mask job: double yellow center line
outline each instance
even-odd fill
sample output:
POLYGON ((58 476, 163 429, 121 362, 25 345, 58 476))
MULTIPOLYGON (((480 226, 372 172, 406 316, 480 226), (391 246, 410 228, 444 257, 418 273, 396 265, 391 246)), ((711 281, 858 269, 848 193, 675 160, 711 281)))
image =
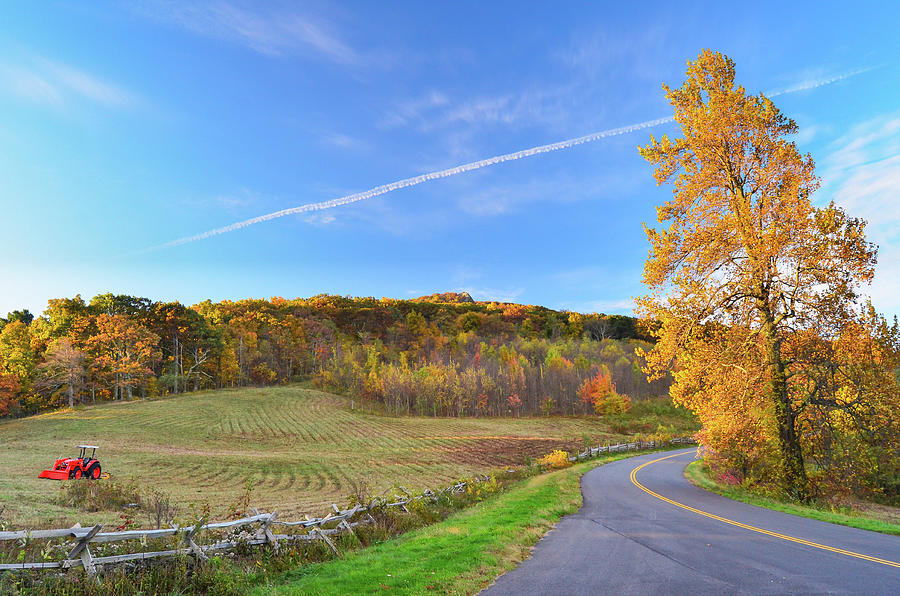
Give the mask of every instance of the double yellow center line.
POLYGON ((637 472, 651 464, 684 454, 685 453, 677 453, 647 462, 633 469, 630 475, 631 482, 643 491, 661 500, 681 508, 712 519, 731 525, 784 540, 848 556, 873 562, 893 567, 900 568, 900 563, 826 545, 767 530, 716 515, 673 500, 657 493, 649 489, 638 481, 636 477, 637 472))

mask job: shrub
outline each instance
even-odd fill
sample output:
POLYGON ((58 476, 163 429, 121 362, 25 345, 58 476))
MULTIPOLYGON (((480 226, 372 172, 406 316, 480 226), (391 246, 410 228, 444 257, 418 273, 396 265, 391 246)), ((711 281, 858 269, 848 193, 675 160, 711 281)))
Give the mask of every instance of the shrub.
POLYGON ((111 478, 96 481, 88 480, 80 480, 64 482, 57 500, 58 504, 79 509, 90 512, 121 509, 127 506, 140 506, 142 502, 141 496, 134 480, 127 480, 117 481, 111 478))
POLYGON ((552 469, 558 469, 567 467, 571 465, 566 452, 561 450, 555 450, 544 456, 538 460, 538 463, 543 466, 552 469))
POLYGON ((617 393, 611 377, 607 372, 601 370, 593 377, 585 380, 578 391, 583 403, 591 405, 596 413, 601 415, 618 414, 626 412, 630 409, 631 401, 628 396, 617 393))

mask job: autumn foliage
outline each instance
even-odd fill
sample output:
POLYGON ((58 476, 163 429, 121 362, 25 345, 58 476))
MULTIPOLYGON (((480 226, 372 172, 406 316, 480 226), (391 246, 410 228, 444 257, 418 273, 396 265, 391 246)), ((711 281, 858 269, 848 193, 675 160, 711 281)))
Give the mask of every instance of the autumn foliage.
POLYGON ((50 300, 41 317, 19 310, 0 320, 0 415, 22 415, 61 406, 101 400, 124 400, 212 388, 278 384, 310 379, 320 386, 352 397, 354 405, 396 414, 420 414, 440 416, 510 416, 591 413, 577 396, 578 387, 602 365, 627 392, 641 399, 666 393, 668 380, 649 382, 638 373, 643 362, 635 354, 635 347, 647 345, 631 317, 562 312, 531 305, 475 302, 463 294, 438 294, 413 301, 319 295, 311 298, 205 302, 192 306, 125 295, 102 294, 86 302, 80 297, 50 300))
POLYGON ((0 416, 4 416, 14 412, 18 406, 16 396, 19 390, 19 383, 16 376, 8 374, 0 374, 0 416))
POLYGON ((559 469, 571 466, 572 462, 569 461, 567 452, 560 450, 555 450, 550 453, 542 457, 537 460, 538 464, 546 468, 553 469, 559 469))
POLYGON ((631 405, 630 398, 626 395, 621 395, 616 392, 614 384, 608 372, 601 370, 593 377, 586 379, 579 389, 579 396, 584 403, 590 405, 597 414, 616 414, 628 411, 631 405))
POLYGON ((790 138, 799 129, 764 94, 752 95, 735 83, 734 62, 720 54, 705 50, 688 67, 686 80, 680 88, 664 87, 683 136, 654 138, 639 151, 654 166, 657 183, 673 183, 673 197, 657 208, 659 227, 646 227, 651 249, 643 274, 649 293, 637 302, 658 341, 646 355, 649 376, 673 374, 672 399, 695 412, 704 426, 698 435, 715 467, 747 483, 777 488, 793 498, 806 499, 825 492, 845 490, 900 501, 898 486, 900 388, 896 376, 900 339, 897 325, 888 325, 857 292, 873 278, 877 249, 865 239, 865 223, 832 204, 815 208, 810 199, 818 184, 811 155, 801 155, 790 138))

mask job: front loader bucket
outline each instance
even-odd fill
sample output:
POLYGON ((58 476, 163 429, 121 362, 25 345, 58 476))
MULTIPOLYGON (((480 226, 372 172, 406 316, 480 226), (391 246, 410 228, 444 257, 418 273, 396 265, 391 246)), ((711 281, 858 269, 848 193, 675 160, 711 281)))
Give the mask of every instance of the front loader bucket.
POLYGON ((68 471, 64 470, 44 470, 39 474, 39 478, 46 478, 50 479, 63 480, 68 479, 68 471))

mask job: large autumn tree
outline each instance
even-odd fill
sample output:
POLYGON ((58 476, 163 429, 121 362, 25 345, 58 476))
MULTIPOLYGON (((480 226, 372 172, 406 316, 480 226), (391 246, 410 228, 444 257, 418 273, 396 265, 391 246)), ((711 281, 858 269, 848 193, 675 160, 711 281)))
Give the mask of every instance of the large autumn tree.
POLYGON ((799 129, 764 94, 752 95, 735 83, 735 64, 726 56, 705 49, 688 67, 684 84, 677 89, 663 85, 682 136, 653 138, 639 153, 654 166, 657 183, 673 182, 673 197, 658 208, 659 227, 646 227, 651 249, 643 272, 649 295, 637 299, 642 318, 656 322, 657 344, 646 357, 650 376, 673 370, 672 398, 697 413, 703 425, 700 437, 711 453, 738 475, 779 484, 790 496, 803 499, 810 495, 806 461, 839 433, 828 434, 835 426, 850 429, 858 422, 868 429, 865 412, 887 413, 877 405, 897 397, 890 366, 895 366, 896 326, 893 332, 859 300, 856 291, 873 277, 877 249, 864 238, 865 221, 850 217, 834 203, 818 209, 809 200, 818 185, 811 156, 801 155, 789 137, 799 129), (872 389, 861 390, 858 384, 871 381, 872 389))

